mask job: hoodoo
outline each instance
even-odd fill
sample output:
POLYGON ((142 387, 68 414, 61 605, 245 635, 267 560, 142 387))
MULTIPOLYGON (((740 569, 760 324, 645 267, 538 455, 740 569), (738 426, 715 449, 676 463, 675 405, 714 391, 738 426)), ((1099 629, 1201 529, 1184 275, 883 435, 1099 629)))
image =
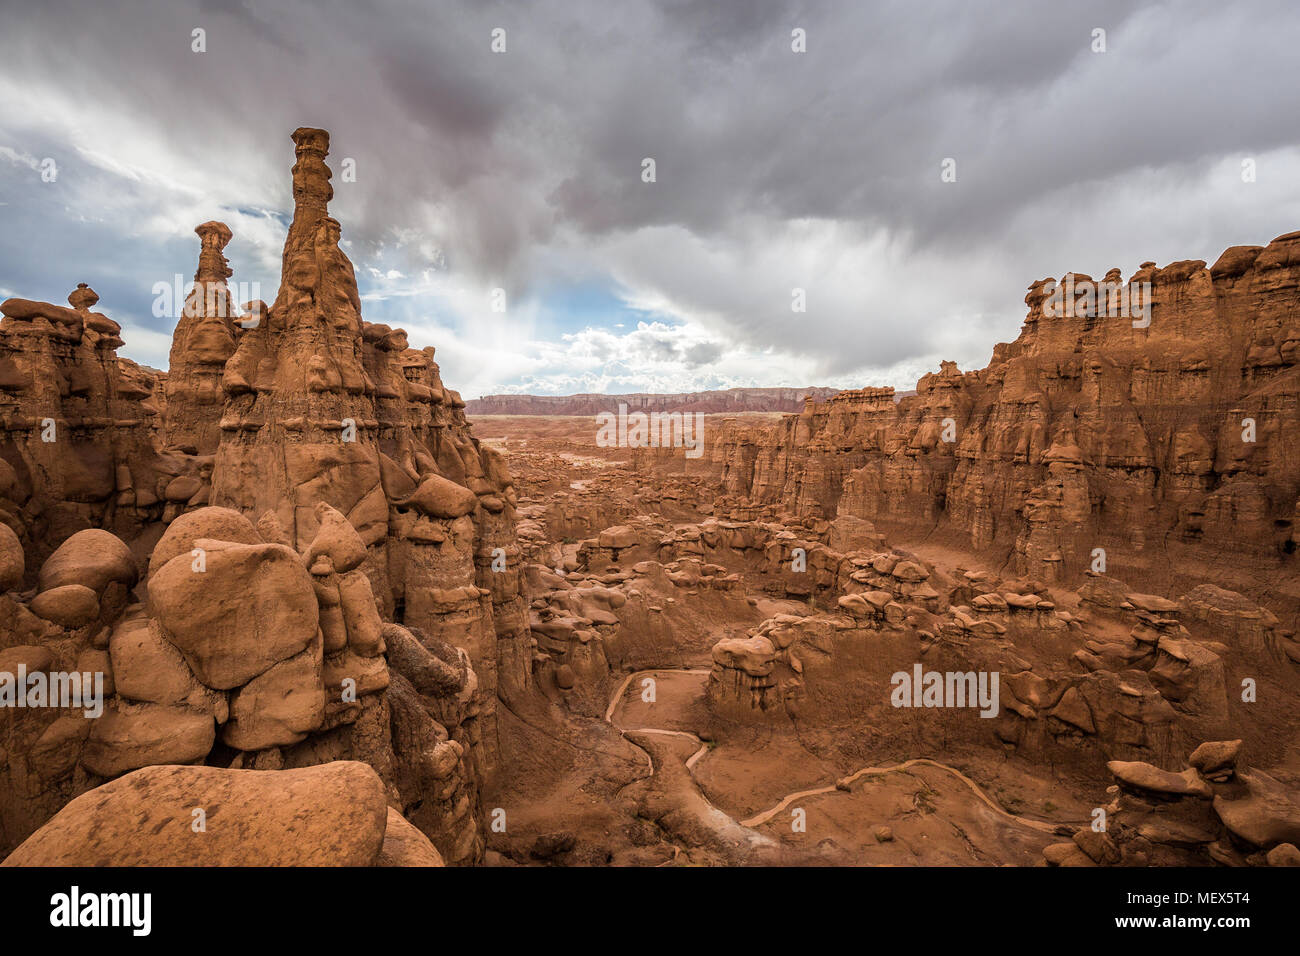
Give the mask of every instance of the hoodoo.
POLYGON ((306 128, 294 132, 293 218, 284 246, 282 284, 273 304, 246 303, 241 317, 228 290, 230 229, 221 222, 202 223, 195 286, 180 312, 166 375, 117 359, 118 326, 91 308, 98 299, 84 284, 69 297, 72 308, 13 298, 0 305, 0 403, 5 437, 0 462, 4 588, 0 618, 4 665, 52 674, 91 670, 108 675, 104 715, 93 721, 54 709, 4 713, 8 770, 0 782, 0 843, 12 849, 70 799, 118 775, 158 764, 200 764, 228 768, 302 768, 349 758, 370 764, 389 796, 451 863, 477 863, 483 856, 481 792, 497 764, 496 699, 529 686, 531 657, 514 532, 515 491, 503 461, 471 436, 458 395, 442 385, 432 349, 409 349, 403 330, 363 322, 353 267, 339 246, 341 225, 329 215, 328 133, 306 128), (463 504, 452 513, 415 491, 432 483, 453 490, 463 504))

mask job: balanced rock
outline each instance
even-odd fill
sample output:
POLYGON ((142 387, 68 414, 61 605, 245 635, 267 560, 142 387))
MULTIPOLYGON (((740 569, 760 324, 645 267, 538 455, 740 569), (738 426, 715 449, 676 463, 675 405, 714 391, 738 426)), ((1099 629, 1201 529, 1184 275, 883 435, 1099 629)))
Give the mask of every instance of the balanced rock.
POLYGON ((1211 787, 1198 777, 1195 771, 1190 769, 1180 773, 1167 772, 1146 762, 1112 760, 1107 763, 1107 768, 1121 783, 1148 792, 1178 796, 1212 797, 1214 793, 1211 787))

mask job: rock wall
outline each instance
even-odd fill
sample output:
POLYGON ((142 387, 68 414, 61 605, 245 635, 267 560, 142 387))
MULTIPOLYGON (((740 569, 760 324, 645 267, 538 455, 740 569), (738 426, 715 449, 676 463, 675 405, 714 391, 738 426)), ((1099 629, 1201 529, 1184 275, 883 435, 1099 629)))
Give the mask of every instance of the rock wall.
POLYGON ((11 297, 0 306, 4 319, 0 326, 0 520, 22 540, 33 573, 63 539, 85 528, 108 528, 132 537, 162 509, 160 493, 180 471, 156 446, 160 412, 158 373, 117 357, 116 350, 122 343, 119 324, 93 309, 99 297, 83 283, 67 297, 72 308, 11 297))
MULTIPOLYGON (((1148 586, 1174 590, 1187 578, 1225 583, 1294 616, 1300 603, 1295 550, 1300 541, 1300 453, 1289 437, 1300 425, 1300 233, 1290 233, 1263 247, 1232 247, 1209 269, 1202 260, 1143 266, 1128 282, 1146 290, 1150 321, 1098 307, 1067 314, 1049 307, 1055 280, 1035 281, 1026 297, 1028 316, 1016 341, 998 345, 985 369, 963 373, 951 361, 919 381, 916 393, 896 401, 889 388, 840 393, 770 427, 730 421, 706 436, 706 454, 695 463, 684 462, 678 449, 645 450, 649 470, 706 472, 721 483, 721 506, 746 519, 762 513, 864 518, 901 540, 922 538, 995 555, 1021 573, 1056 581, 1079 581, 1086 570, 1114 571, 1148 586)), ((1083 288, 1089 277, 1075 274, 1061 280, 1083 288)))

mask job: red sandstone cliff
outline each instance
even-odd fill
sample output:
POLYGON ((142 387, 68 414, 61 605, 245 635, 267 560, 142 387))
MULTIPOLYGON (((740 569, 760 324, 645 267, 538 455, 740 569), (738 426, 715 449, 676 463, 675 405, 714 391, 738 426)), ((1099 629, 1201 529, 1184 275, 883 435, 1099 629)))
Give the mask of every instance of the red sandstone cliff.
POLYGON ((1300 602, 1295 550, 1300 541, 1300 448, 1292 439, 1300 427, 1300 233, 1290 233, 1263 247, 1233 247, 1208 269, 1202 260, 1143 266, 1129 282, 1151 284, 1150 323, 1143 328, 1128 315, 1055 317, 1044 310, 1052 280, 1036 281, 1025 298, 1030 310, 1017 340, 996 346, 987 368, 963 374, 951 361, 919 381, 916 394, 895 402, 890 388, 842 392, 772 426, 728 422, 707 436, 705 457, 685 464, 673 449, 644 452, 660 467, 715 475, 736 502, 804 515, 862 517, 901 539, 926 537, 1001 555, 1017 572, 1052 579, 1077 579, 1104 550, 1107 570, 1137 580, 1165 582, 1176 565, 1182 576, 1217 581, 1256 594, 1271 592, 1285 605, 1300 602))

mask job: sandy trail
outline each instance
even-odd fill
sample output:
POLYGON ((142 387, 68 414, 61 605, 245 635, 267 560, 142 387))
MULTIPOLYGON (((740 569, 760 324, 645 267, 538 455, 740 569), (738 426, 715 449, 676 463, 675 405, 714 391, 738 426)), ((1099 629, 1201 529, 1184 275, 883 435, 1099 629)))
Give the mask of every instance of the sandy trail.
MULTIPOLYGON (((675 736, 693 740, 699 744, 699 748, 685 763, 687 770, 691 772, 696 762, 708 751, 708 745, 696 735, 689 732, 645 727, 625 728, 614 722, 614 715, 629 685, 639 676, 665 673, 680 674, 708 675, 709 669, 689 669, 655 668, 630 673, 614 694, 604 716, 604 720, 620 732, 623 737, 645 752, 642 748, 627 736, 627 732, 675 736)), ((654 773, 653 762, 646 752, 650 766, 650 775, 654 773)))
MULTIPOLYGON (((930 766, 951 774, 964 784, 985 805, 1005 819, 1044 833, 1054 833, 1061 824, 1031 819, 1006 810, 995 801, 974 781, 957 769, 929 758, 913 758, 891 766, 883 767, 870 766, 862 768, 830 785, 790 793, 769 809, 744 820, 738 821, 739 826, 750 829, 763 825, 796 801, 808 797, 849 791, 850 784, 862 777, 904 771, 913 766, 930 766)), ((693 766, 710 748, 695 734, 684 731, 644 727, 624 728, 614 718, 628 688, 636 678, 650 675, 675 674, 708 675, 708 669, 653 668, 630 673, 615 692, 603 718, 636 746, 635 741, 627 737, 628 732, 681 737, 697 741, 701 746, 686 762, 686 768, 694 781, 693 766)), ((653 761, 650 761, 650 774, 654 773, 653 761)))

